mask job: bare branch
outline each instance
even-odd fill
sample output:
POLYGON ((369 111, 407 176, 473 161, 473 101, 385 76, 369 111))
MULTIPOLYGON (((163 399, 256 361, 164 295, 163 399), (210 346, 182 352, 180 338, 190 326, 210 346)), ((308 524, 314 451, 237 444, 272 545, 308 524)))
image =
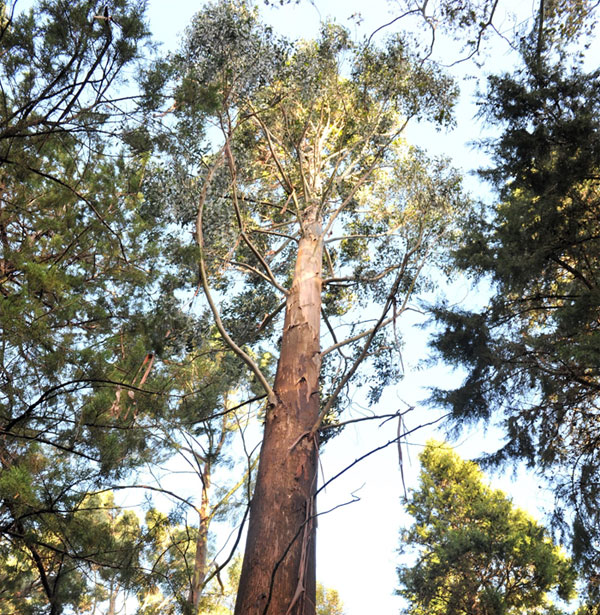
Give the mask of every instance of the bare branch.
POLYGON ((367 338, 359 355, 350 369, 340 380, 321 411, 317 420, 310 433, 313 434, 318 430, 320 424, 332 407, 340 393, 355 373, 360 365, 368 355, 370 346, 378 331, 391 322, 395 322, 398 314, 402 314, 405 310, 418 276, 423 266, 425 261, 423 260, 407 291, 403 302, 399 310, 394 310, 394 316, 386 318, 387 313, 394 305, 396 295, 405 272, 410 258, 419 248, 421 244, 423 233, 422 228, 420 234, 415 246, 405 254, 402 263, 390 290, 380 317, 377 323, 369 331, 358 335, 360 340, 363 336, 367 338))
POLYGON ((289 194, 295 193, 295 189, 292 182, 287 175, 275 151, 273 143, 273 135, 257 113, 253 116, 263 131, 265 135, 271 156, 273 159, 279 172, 282 186, 285 191, 289 194))
POLYGON ((263 329, 284 309, 286 305, 285 300, 279 304, 275 310, 268 314, 266 314, 259 326, 258 331, 263 329))
POLYGON ((219 153, 216 160, 207 177, 200 198, 196 223, 196 236, 199 249, 199 264, 202 286, 217 328, 223 339, 236 355, 241 358, 255 375, 267 394, 269 401, 272 405, 276 405, 277 401, 274 393, 266 378, 254 360, 241 348, 237 345, 229 335, 226 330, 221 319, 220 313, 211 293, 206 270, 204 252, 204 237, 202 225, 203 212, 209 186, 218 168, 223 164, 225 157, 225 146, 219 153))
MULTIPOLYGON (((339 343, 336 336, 335 331, 330 322, 324 309, 321 307, 321 314, 327 327, 336 347, 338 348, 344 345, 339 343)), ((336 348, 330 347, 325 352, 321 352, 321 357, 322 357, 329 352, 336 348)), ((344 360, 347 360, 347 356, 346 358, 340 350, 340 354, 344 360)))
POLYGON ((425 427, 431 426, 436 424, 448 417, 452 413, 448 413, 436 419, 419 425, 411 430, 404 432, 380 446, 373 449, 361 456, 355 459, 355 461, 351 463, 322 484, 314 495, 316 496, 335 480, 359 463, 370 456, 388 447, 397 443, 399 439, 405 438, 409 435, 425 427))
POLYGON ((344 426, 361 422, 385 419, 382 424, 390 420, 398 417, 412 410, 414 408, 410 407, 403 412, 398 411, 394 413, 390 414, 375 415, 363 417, 352 419, 338 423, 321 426, 318 431, 321 432, 333 429, 337 429, 344 426))
POLYGON ((324 285, 337 283, 342 282, 351 282, 355 284, 362 283, 371 283, 376 282, 383 278, 393 271, 399 268, 402 265, 394 265, 386 268, 378 274, 371 277, 360 277, 358 278, 354 276, 343 276, 331 278, 327 278, 322 281, 324 285))
POLYGON ((225 145, 225 152, 229 166, 231 176, 232 200, 241 237, 259 262, 263 267, 266 272, 266 279, 276 288, 287 297, 288 291, 278 283, 268 264, 260 252, 256 248, 247 235, 243 218, 239 206, 237 195, 237 178, 236 165, 230 145, 230 131, 226 138, 225 145))
POLYGON ((270 284, 275 288, 281 291, 281 287, 276 283, 274 283, 273 279, 253 266, 243 262, 226 260, 227 259, 219 259, 241 271, 243 270, 251 272, 260 277, 270 284))
POLYGON ((382 25, 377 28, 372 32, 367 40, 367 46, 369 45, 376 34, 382 30, 392 25, 398 21, 408 16, 423 12, 419 9, 412 9, 396 17, 389 22, 382 25))
POLYGON ((399 314, 383 320, 378 320, 376 324, 371 328, 353 336, 333 344, 320 353, 322 357, 333 351, 365 337, 371 335, 394 321, 399 315, 399 314))
POLYGON ((403 224, 398 224, 398 225, 386 231, 381 233, 369 234, 359 234, 345 235, 337 237, 333 237, 326 240, 325 239, 325 243, 329 243, 351 239, 374 239, 389 236, 393 236, 398 229, 402 228, 403 224))

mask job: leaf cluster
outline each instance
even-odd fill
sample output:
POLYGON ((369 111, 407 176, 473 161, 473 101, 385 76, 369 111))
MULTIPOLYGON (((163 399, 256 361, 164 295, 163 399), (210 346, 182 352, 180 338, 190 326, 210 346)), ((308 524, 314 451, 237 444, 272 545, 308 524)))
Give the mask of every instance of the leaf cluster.
MULTIPOLYGON (((201 317, 182 305, 182 292, 194 287, 195 260, 163 212, 142 195, 152 168, 141 144, 131 141, 137 116, 124 85, 148 38, 144 20, 145 2, 118 0, 109 3, 40 1, 27 13, 3 11, 0 32, 0 435, 0 584, 10 612, 57 612, 68 607, 86 609, 105 595, 92 578, 127 587, 138 568, 133 537, 110 543, 117 529, 108 530, 106 517, 114 507, 88 494, 133 476, 147 462, 159 463, 177 451, 164 426, 185 428, 200 438, 207 430, 202 421, 224 407, 224 395, 241 380, 239 366, 230 366, 201 317)), ((136 520, 124 512, 123 523, 133 526, 136 520)))
POLYGON ((575 522, 576 553, 593 569, 598 565, 591 538, 599 529, 595 511, 597 472, 598 333, 597 323, 599 254, 598 181, 600 170, 598 72, 586 73, 577 65, 541 64, 536 60, 516 74, 492 78, 484 108, 487 118, 504 129, 492 146, 495 167, 483 173, 497 186, 500 201, 495 207, 482 210, 480 217, 469 219, 462 248, 455 254, 458 265, 477 278, 489 280, 492 295, 488 306, 478 312, 441 307, 436 314, 442 330, 432 344, 437 352, 452 364, 468 370, 463 384, 454 391, 437 391, 433 398, 451 409, 457 422, 501 417, 509 440, 494 458, 498 461, 518 457, 552 472, 560 503, 569 502, 575 522), (585 527, 586 545, 578 538, 585 527))
POLYGON ((521 510, 515 508, 505 494, 486 485, 481 472, 475 464, 461 459, 443 443, 430 440, 420 457, 422 467, 419 485, 407 502, 407 509, 415 522, 403 535, 403 550, 414 552, 415 562, 399 567, 399 577, 402 588, 398 592, 411 603, 406 613, 466 614, 499 615, 523 612, 553 612, 547 594, 554 589, 560 598, 568 600, 574 596, 575 572, 570 562, 558 547, 553 545, 547 531, 521 510))

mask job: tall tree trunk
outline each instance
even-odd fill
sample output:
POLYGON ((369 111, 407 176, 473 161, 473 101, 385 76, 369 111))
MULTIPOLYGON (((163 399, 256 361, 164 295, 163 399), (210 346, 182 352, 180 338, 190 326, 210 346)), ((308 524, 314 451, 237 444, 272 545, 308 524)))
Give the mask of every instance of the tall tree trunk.
POLYGON ((113 580, 110 585, 109 602, 108 609, 106 615, 117 615, 117 600, 119 585, 113 580))
POLYGON ((206 576, 208 545, 208 533, 210 510, 209 492, 211 480, 211 471, 210 464, 207 462, 202 472, 202 495, 201 506, 199 512, 199 522, 193 573, 188 601, 192 609, 191 612, 195 615, 199 612, 199 605, 203 587, 206 576))
POLYGON ((278 366, 274 386, 277 403, 267 411, 256 485, 251 505, 248 535, 234 615, 314 615, 316 587, 315 571, 314 494, 316 489, 318 444, 316 438, 307 437, 319 415, 320 331, 323 241, 320 223, 305 224, 304 232, 299 244, 293 282, 288 296, 278 366))

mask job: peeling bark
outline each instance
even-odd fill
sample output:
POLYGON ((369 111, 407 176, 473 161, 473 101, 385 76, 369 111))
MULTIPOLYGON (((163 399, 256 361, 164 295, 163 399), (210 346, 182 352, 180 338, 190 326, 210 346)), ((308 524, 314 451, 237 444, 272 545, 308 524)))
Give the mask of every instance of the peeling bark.
POLYGON ((267 412, 256 485, 251 507, 247 541, 235 611, 235 615, 314 615, 316 587, 315 570, 314 494, 316 489, 318 444, 316 437, 307 437, 319 415, 320 329, 323 243, 321 225, 314 222, 304 225, 304 233, 299 243, 293 282, 287 298, 284 326, 274 389, 276 401, 267 412))

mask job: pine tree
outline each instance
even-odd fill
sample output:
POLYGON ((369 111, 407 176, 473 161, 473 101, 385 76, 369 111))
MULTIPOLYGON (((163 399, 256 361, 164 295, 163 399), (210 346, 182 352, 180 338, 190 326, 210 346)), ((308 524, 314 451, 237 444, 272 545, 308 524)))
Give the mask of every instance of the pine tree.
POLYGON ((468 373, 461 387, 453 391, 437 391, 435 400, 451 409, 457 425, 469 421, 502 419, 507 436, 506 445, 495 455, 494 460, 522 459, 548 473, 557 491, 557 522, 571 522, 575 553, 588 567, 588 577, 594 580, 598 569, 598 554, 594 546, 600 527, 597 510, 599 461, 597 420, 598 374, 597 279, 600 253, 598 239, 598 171, 600 164, 598 142, 599 72, 586 73, 578 63, 551 57, 552 44, 538 46, 537 34, 524 48, 524 66, 515 74, 492 77, 483 108, 489 121, 503 128, 500 138, 491 145, 495 165, 484 173, 497 187, 500 202, 468 220, 463 246, 456 256, 459 266, 477 278, 491 280, 492 296, 488 306, 479 311, 441 308, 437 314, 443 327, 433 346, 450 363, 464 366, 468 373))
MULTIPOLYGON (((148 161, 129 123, 137 118, 131 92, 123 95, 126 74, 134 69, 149 38, 144 21, 144 2, 117 0, 109 2, 41 1, 28 11, 19 13, 15 4, 0 3, 0 336, 0 557, 3 563, 2 585, 24 612, 48 605, 50 614, 78 605, 92 590, 86 579, 127 564, 127 559, 115 563, 111 550, 84 541, 79 524, 92 494, 122 480, 148 461, 168 455, 159 428, 167 412, 182 408, 168 396, 171 376, 163 360, 177 358, 204 333, 197 319, 187 316, 174 293, 186 283, 162 266, 167 244, 175 255, 178 247, 145 205, 140 191, 148 161)), ((197 404, 197 422, 215 409, 215 394, 207 395, 197 404)))

